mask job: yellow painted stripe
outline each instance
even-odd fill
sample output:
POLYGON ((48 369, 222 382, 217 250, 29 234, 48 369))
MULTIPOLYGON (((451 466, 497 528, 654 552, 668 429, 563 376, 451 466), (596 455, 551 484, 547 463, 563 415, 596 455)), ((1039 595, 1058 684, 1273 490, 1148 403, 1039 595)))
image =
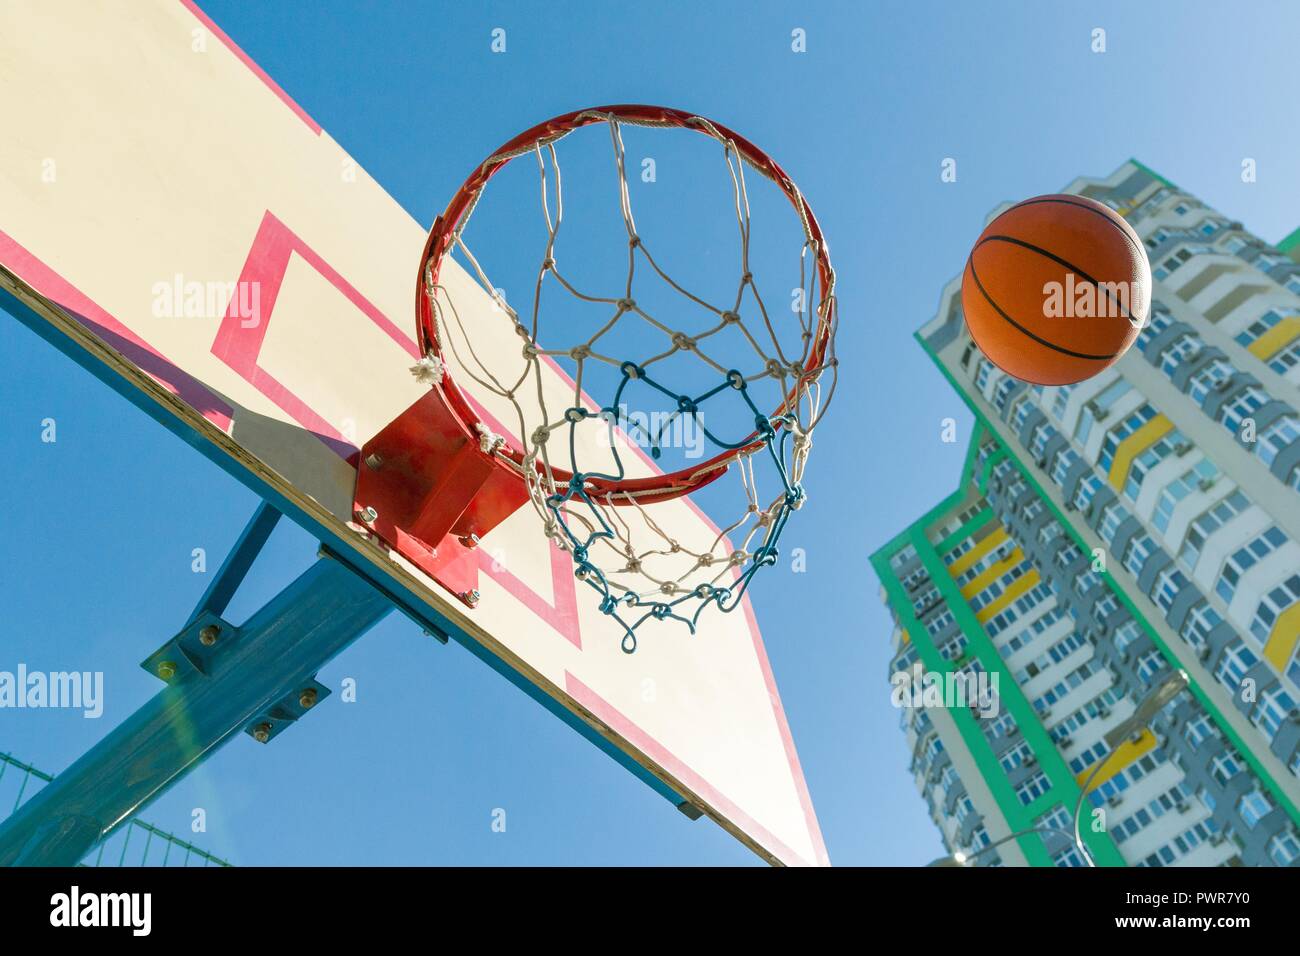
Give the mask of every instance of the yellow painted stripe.
POLYGON ((1024 558, 1022 548, 1016 547, 1006 558, 992 565, 969 582, 961 590, 962 596, 968 600, 987 586, 1024 558))
POLYGON ((999 527, 983 539, 970 550, 952 563, 949 567, 949 574, 954 578, 958 576, 1000 543, 1008 538, 1008 534, 1004 528, 999 527))
POLYGON ((1108 475, 1108 482, 1117 490, 1121 490, 1127 478, 1133 459, 1174 429, 1172 422, 1162 414, 1158 414, 1119 444, 1108 475))
POLYGON ((906 644, 910 642, 910 637, 907 631, 904 628, 901 632, 901 639, 902 643, 906 644))
POLYGON ((1264 647, 1264 655, 1280 673, 1284 673, 1297 644, 1300 640, 1300 602, 1292 605, 1277 618, 1264 647))
POLYGON ((985 623, 1022 594, 1034 586, 1039 580, 1039 573, 1035 570, 1030 570, 1011 584, 1008 588, 999 598, 976 614, 977 619, 981 624, 985 623))
POLYGON ((1264 361, 1268 360, 1300 336, 1300 317, 1290 316, 1283 319, 1248 346, 1248 351, 1258 358, 1264 361))
MULTIPOLYGON (((1093 780, 1089 790, 1093 790, 1115 776, 1126 767, 1154 748, 1157 740, 1151 730, 1144 730, 1136 741, 1130 740, 1123 743, 1110 754, 1101 758, 1106 764, 1093 780)), ((1086 768, 1076 775, 1077 783, 1082 786, 1092 771, 1093 764, 1086 768)))

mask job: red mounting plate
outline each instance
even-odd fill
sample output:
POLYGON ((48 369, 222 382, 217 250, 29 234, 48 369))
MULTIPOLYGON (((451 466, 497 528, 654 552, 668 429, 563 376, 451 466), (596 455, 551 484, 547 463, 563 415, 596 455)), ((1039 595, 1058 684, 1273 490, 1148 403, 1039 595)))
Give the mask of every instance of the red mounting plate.
POLYGON ((495 526, 526 503, 529 497, 521 475, 481 449, 478 435, 470 433, 448 406, 439 386, 434 387, 362 446, 353 506, 356 522, 377 534, 379 538, 471 607, 477 603, 478 561, 471 551, 495 526))

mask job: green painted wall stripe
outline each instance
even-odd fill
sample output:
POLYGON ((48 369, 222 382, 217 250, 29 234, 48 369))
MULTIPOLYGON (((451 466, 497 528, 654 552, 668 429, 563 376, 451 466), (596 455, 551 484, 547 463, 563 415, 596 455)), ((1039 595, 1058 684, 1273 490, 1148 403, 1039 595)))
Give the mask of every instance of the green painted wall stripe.
MULTIPOLYGON (((1047 494, 1032 472, 1004 442, 978 407, 918 331, 914 337, 993 439, 1007 451, 1012 462, 1066 530, 1067 535, 1087 552, 1091 549, 1081 535, 1047 494)), ((1190 691, 1268 789, 1296 825, 1300 827, 1300 811, 1283 788, 1259 760, 1252 747, 1248 746, 1223 715, 1205 690, 1189 671, 1190 691)), ((1103 570, 1101 576, 1120 602, 1147 633, 1172 667, 1183 667, 1177 655, 1153 625, 1139 609, 1120 584, 1115 581, 1108 570, 1103 570)))
POLYGON ((934 546, 941 557, 962 541, 995 519, 992 507, 986 507, 961 526, 954 533, 934 546))
POLYGON ((1300 244, 1300 228, 1298 228, 1281 240, 1276 244, 1276 248, 1284 253, 1288 253, 1295 247, 1300 244))
MULTIPOLYGON (((997 675, 999 697, 1004 708, 1009 711, 1037 759, 1039 768, 1048 778, 1049 790, 1028 807, 1021 805, 985 737, 971 717, 972 729, 989 761, 979 767, 1013 829, 1031 828, 1042 811, 1031 812, 1035 804, 1063 803, 1072 808, 1080 793, 1077 781, 1047 733, 1031 703, 1013 677, 989 636, 919 527, 914 526, 912 542, 940 593, 967 639, 969 647, 986 672, 997 675)), ((1126 862, 1107 833, 1094 833, 1086 828, 1085 839, 1098 865, 1123 866, 1126 862)), ((967 745, 974 755, 980 751, 967 739, 967 745)))
POLYGON ((1130 158, 1130 162, 1142 171, 1154 178, 1165 186, 1175 189, 1179 188, 1172 182, 1134 158, 1130 158))
MULTIPOLYGON (((872 555, 871 561, 902 627, 907 631, 926 671, 945 675, 958 669, 973 655, 989 675, 997 675, 999 700, 1011 713, 1049 782, 1049 789, 1027 806, 1022 805, 977 721, 967 707, 948 710, 963 741, 1011 830, 1033 828, 1037 819, 1060 803, 1072 808, 1080 793, 1077 782, 981 625, 942 564, 939 554, 924 535, 932 515, 913 524, 905 533, 946 602, 968 642, 968 652, 956 663, 944 659, 915 615, 904 590, 888 564, 889 553, 884 548, 872 555)), ((1123 867, 1125 861, 1108 834, 1085 830, 1084 839, 1098 864, 1123 867)), ((1053 865, 1041 836, 1028 835, 1017 840, 1030 865, 1049 866, 1053 865)))
POLYGON ((999 462, 1006 457, 1005 449, 999 444, 994 452, 987 457, 981 470, 978 485, 978 489, 981 495, 987 494, 988 484, 992 469, 999 462))

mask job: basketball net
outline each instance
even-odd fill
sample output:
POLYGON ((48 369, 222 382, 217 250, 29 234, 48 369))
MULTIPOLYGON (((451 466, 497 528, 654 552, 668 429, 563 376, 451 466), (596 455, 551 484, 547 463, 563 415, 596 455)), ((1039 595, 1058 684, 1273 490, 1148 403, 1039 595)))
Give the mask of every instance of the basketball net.
POLYGON ((573 557, 576 577, 594 590, 600 609, 623 627, 622 650, 635 651, 638 628, 648 621, 674 620, 693 630, 705 609, 735 610, 759 568, 777 563, 777 546, 789 518, 806 500, 803 479, 816 427, 833 393, 836 379, 834 276, 823 237, 801 193, 772 160, 735 134, 701 117, 656 107, 610 107, 577 112, 539 125, 484 161, 436 224, 422 265, 421 344, 424 357, 412 370, 417 378, 457 397, 448 369, 452 361, 480 388, 509 402, 517 419, 518 440, 494 433, 481 421, 474 422, 483 452, 509 464, 521 477, 545 535, 573 557), (740 267, 734 299, 711 303, 674 280, 660 265, 636 227, 628 185, 622 126, 693 128, 719 143, 732 187, 740 244, 740 267), (599 123, 608 127, 627 243, 627 269, 614 290, 580 290, 561 267, 557 247, 564 216, 564 191, 556 143, 578 127, 599 123), (462 235, 489 178, 512 159, 532 153, 538 164, 546 236, 530 310, 522 317, 498 292, 462 235), (799 342, 797 352, 781 343, 775 314, 766 307, 750 269, 750 207, 745 171, 747 166, 777 185, 793 204, 803 230, 798 252, 802 309, 792 311, 799 328, 782 331, 799 342), (518 353, 481 355, 447 286, 438 277, 442 261, 454 248, 463 255, 473 275, 521 341, 518 353), (740 477, 739 514, 700 540, 682 540, 656 519, 657 507, 716 480, 730 469, 740 477), (713 457, 694 467, 648 477, 630 477, 625 467, 628 441, 647 446, 656 460, 666 431, 677 417, 688 419, 706 438, 713 457), (591 335, 566 347, 555 343, 563 328, 543 316, 542 289, 551 283, 582 302, 606 309, 606 319, 591 335), (646 279, 665 283, 698 321, 693 329, 670 323, 636 299, 637 282, 646 279), (638 357, 609 354, 605 346, 623 323, 641 323, 657 332, 658 348, 638 357), (633 385, 658 393, 672 413, 654 429, 626 414, 627 396, 633 385), (667 358, 689 356, 701 363, 709 386, 686 394, 660 373, 667 358), (542 364, 558 358, 573 363, 572 393, 564 408, 547 401, 542 364), (742 402, 744 430, 718 435, 704 420, 705 411, 723 399, 742 402), (580 428, 606 428, 611 461, 583 461, 575 432, 580 428), (587 395, 583 386, 593 362, 616 369, 615 388, 603 403, 587 395), (761 409, 752 396, 758 383, 768 383, 784 397, 772 411, 761 409), (746 344, 740 350, 715 337, 732 327, 746 344))

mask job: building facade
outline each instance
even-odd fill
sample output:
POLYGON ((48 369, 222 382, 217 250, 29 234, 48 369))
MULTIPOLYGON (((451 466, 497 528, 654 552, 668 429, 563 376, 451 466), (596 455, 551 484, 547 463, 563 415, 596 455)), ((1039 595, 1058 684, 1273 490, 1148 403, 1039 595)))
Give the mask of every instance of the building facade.
POLYGON ((899 709, 913 755, 911 769, 950 850, 966 852, 975 864, 1083 865, 1068 833, 1082 785, 1092 777, 1080 817, 1085 842, 1097 863, 1116 865, 1300 865, 1300 344, 1300 264, 1289 256, 1297 237, 1274 247, 1133 160, 1103 180, 1078 179, 1065 190, 1104 202, 1125 216, 1146 244, 1155 280, 1151 316, 1132 349, 1114 367, 1074 387, 1034 387, 1005 375, 980 354, 964 329, 958 278, 945 289, 937 315, 917 337, 976 417, 960 489, 871 557, 895 621, 892 675, 983 674, 998 687, 998 708, 904 706, 899 709), (1178 668, 1191 681, 1146 726, 1113 748, 1103 739, 1178 668), (1010 833, 1040 831, 981 852, 1010 833))

